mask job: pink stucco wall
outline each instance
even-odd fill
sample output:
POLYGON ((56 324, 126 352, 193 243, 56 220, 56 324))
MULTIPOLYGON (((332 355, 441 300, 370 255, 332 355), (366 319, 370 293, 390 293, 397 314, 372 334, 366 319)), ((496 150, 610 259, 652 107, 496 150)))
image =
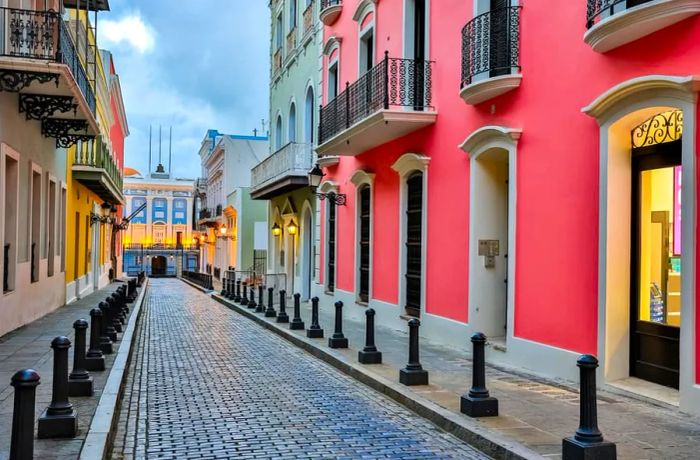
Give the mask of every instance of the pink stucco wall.
MULTIPOLYGON (((339 184, 341 193, 348 193, 348 205, 338 211, 337 287, 354 292, 354 245, 355 187, 348 179, 356 169, 364 168, 376 174, 374 193, 373 298, 392 303, 398 302, 399 258, 399 177, 390 167, 401 154, 411 152, 429 155, 428 184, 426 312, 459 321, 468 322, 469 158, 458 146, 472 131, 489 124, 522 129, 517 157, 517 234, 515 316, 515 336, 574 351, 595 353, 597 348, 599 137, 597 122, 580 110, 609 88, 631 78, 649 74, 688 75, 700 73, 700 16, 690 19, 606 54, 598 54, 584 43, 586 0, 568 1, 554 7, 551 2, 526 2, 521 13, 521 60, 523 79, 521 88, 475 107, 466 105, 459 96, 462 27, 474 16, 471 2, 460 0, 431 0, 430 5, 430 58, 433 62, 433 100, 439 116, 435 125, 355 157, 343 157, 339 165, 328 170, 329 178, 339 184)), ((345 0, 340 18, 334 25, 325 28, 324 37, 341 37, 340 62, 341 82, 357 80, 358 55, 358 24, 351 19, 358 1, 345 0)), ((376 59, 387 49, 394 58, 402 56, 403 2, 386 0, 376 3, 376 59)))

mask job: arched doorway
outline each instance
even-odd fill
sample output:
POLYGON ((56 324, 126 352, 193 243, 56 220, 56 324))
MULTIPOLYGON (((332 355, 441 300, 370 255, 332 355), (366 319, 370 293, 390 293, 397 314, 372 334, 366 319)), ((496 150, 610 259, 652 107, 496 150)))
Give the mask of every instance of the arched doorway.
POLYGON ((162 256, 154 256, 151 260, 151 272, 152 276, 165 276, 167 271, 167 262, 166 257, 162 256))

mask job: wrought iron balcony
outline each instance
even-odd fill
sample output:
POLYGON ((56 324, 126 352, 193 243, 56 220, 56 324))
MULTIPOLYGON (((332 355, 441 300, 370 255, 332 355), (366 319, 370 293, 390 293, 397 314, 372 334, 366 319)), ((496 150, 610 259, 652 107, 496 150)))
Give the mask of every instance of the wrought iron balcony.
POLYGON ((462 31, 462 46, 461 97, 469 104, 477 104, 518 87, 521 79, 520 73, 521 69, 519 59, 520 31, 520 7, 515 6, 496 9, 477 16, 466 24, 462 31))
POLYGON ((256 199, 268 199, 298 188, 308 186, 308 173, 313 166, 313 150, 311 144, 297 143, 289 143, 265 159, 253 168, 251 172, 251 198, 256 199))
MULTIPOLYGON (((94 91, 89 82, 85 69, 76 49, 73 39, 59 13, 54 11, 42 11, 8 8, 2 7, 0 11, 0 90, 19 92, 28 89, 45 95, 40 108, 45 111, 41 119, 47 118, 59 111, 60 104, 53 100, 47 102, 46 98, 71 96, 70 87, 60 80, 60 69, 50 64, 64 64, 70 71, 69 75, 75 82, 93 118, 96 105, 94 91), (41 84, 54 82, 56 87, 52 89, 42 87, 41 84)), ((32 106, 33 111, 38 112, 37 106, 32 106)), ((73 110, 80 108, 80 103, 73 110)))
POLYGON ((204 208, 200 209, 199 214, 199 225, 210 226, 215 226, 219 223, 219 219, 223 214, 223 205, 218 205, 214 208, 204 208))
POLYGON ((342 10, 342 0, 321 0, 320 7, 320 19, 322 23, 326 26, 330 26, 336 21, 340 14, 342 10))
POLYGON ((73 177, 106 201, 113 203, 125 203, 122 192, 123 186, 123 176, 112 156, 107 145, 102 141, 102 137, 98 135, 95 139, 77 142, 72 169, 73 177))
POLYGON ((587 0, 586 24, 587 30, 584 36, 584 41, 595 51, 602 53, 634 41, 683 20, 700 12, 700 0, 587 0))
POLYGON ((432 61, 390 58, 386 52, 384 59, 351 84, 346 83, 346 89, 320 109, 319 144, 317 151, 320 155, 356 155, 433 123, 437 115, 432 109, 432 61))

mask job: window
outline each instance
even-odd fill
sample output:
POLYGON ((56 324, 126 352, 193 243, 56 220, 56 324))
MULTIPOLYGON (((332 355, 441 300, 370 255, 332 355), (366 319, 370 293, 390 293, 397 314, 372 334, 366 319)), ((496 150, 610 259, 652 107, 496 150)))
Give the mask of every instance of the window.
POLYGON ((9 292, 15 289, 16 262, 17 260, 17 216, 19 167, 19 163, 18 156, 14 158, 10 156, 9 148, 3 145, 4 157, 4 177, 0 178, 0 184, 4 184, 4 201, 0 214, 3 218, 3 262, 2 266, 3 288, 3 293, 9 292))
POLYGON ((282 145, 282 120, 281 116, 278 115, 275 127, 275 151, 277 151, 281 149, 282 145))
POLYGON ((293 31, 297 24, 297 0, 290 0, 289 21, 289 28, 290 32, 293 31))
POLYGON ((337 96, 338 92, 338 60, 329 65, 328 72, 328 102, 332 101, 337 96))
POLYGON ((314 99, 314 92, 312 87, 309 87, 306 94, 305 103, 305 125, 304 142, 311 144, 314 142, 315 122, 314 112, 315 108, 314 99))
POLYGON ((358 213, 359 217, 359 277, 358 296, 360 301, 364 302, 368 302, 369 298, 370 269, 370 254, 371 236, 370 223, 371 215, 370 186, 366 185, 360 189, 359 196, 359 209, 358 213))
POLYGON ((360 53, 359 71, 359 75, 362 75, 371 69, 374 64, 374 28, 371 25, 361 32, 359 49, 360 53))
MULTIPOLYGON (((131 223, 138 224, 144 224, 147 222, 146 215, 146 208, 142 209, 137 215, 135 215, 131 221, 131 223)), ((136 197, 131 200, 131 213, 135 212, 137 209, 146 203, 146 198, 142 197, 136 197)))
POLYGON ((336 206, 329 200, 327 209, 328 215, 328 223, 327 228, 328 234, 327 243, 328 241, 327 270, 327 278, 326 287, 328 292, 334 292, 335 282, 336 249, 336 206))
POLYGON ((420 316, 421 300, 422 254, 423 206, 423 175, 420 171, 410 175, 406 183, 406 232, 405 236, 406 256, 405 276, 406 290, 406 313, 412 316, 420 316))
POLYGON ((47 247, 48 262, 47 275, 50 277, 54 275, 55 256, 56 252, 55 247, 56 219, 56 182, 52 180, 49 180, 48 201, 47 247))
POLYGON ((66 244, 65 237, 66 222, 67 202, 67 191, 64 184, 61 190, 60 218, 59 227, 58 245, 59 249, 61 258, 61 272, 65 272, 65 248, 66 244))
POLYGON ((31 190, 30 211, 31 219, 30 242, 30 278, 32 283, 37 282, 39 278, 39 273, 38 269, 41 246, 41 208, 42 204, 41 185, 41 174, 32 166, 31 177, 31 190))
POLYGON ((290 110, 288 122, 288 130, 289 142, 296 142, 296 107, 293 102, 290 107, 290 110))
POLYGON ((277 16, 275 28, 276 38, 276 49, 278 50, 283 47, 284 40, 283 23, 282 16, 281 14, 277 16))
POLYGON ((165 221, 167 218, 167 200, 163 198, 155 198, 152 202, 152 221, 165 221))

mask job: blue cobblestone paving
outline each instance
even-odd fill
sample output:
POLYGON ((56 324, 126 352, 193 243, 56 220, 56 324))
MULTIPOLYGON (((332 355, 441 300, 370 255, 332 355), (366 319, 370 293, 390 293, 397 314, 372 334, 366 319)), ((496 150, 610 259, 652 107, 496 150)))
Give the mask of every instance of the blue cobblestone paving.
POLYGON ((209 298, 204 294, 175 279, 152 279, 148 293, 129 372, 112 458, 221 458, 254 459, 330 458, 473 459, 488 457, 375 391, 357 382, 209 298))

